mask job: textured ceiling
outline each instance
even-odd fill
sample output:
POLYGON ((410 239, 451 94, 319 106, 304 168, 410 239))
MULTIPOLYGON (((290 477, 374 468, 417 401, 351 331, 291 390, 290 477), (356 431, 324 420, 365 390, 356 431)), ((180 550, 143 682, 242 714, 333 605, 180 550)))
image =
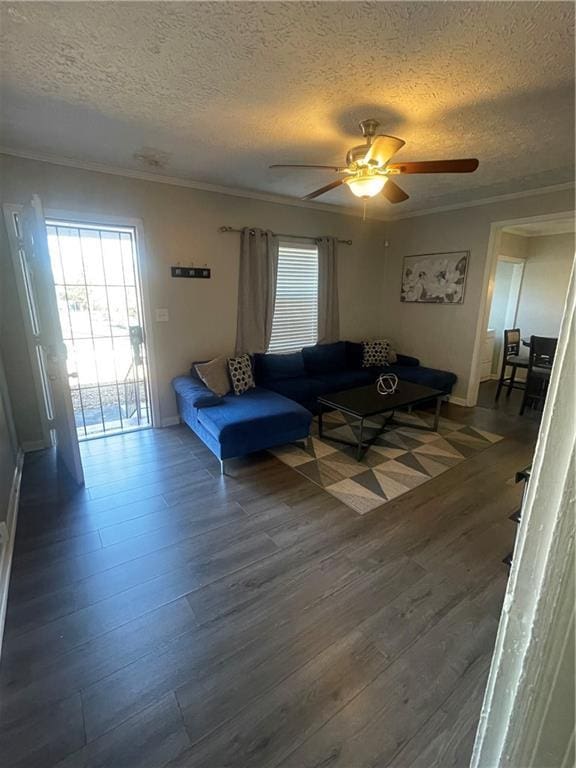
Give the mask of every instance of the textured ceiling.
MULTIPOLYGON (((156 170, 161 174, 251 190, 301 196, 335 178, 327 171, 269 171, 268 163, 295 162, 342 163, 347 149, 360 142, 356 122, 369 116, 382 120, 382 131, 402 137, 407 143, 396 158, 409 160, 477 156, 481 167, 474 175, 412 176, 401 180, 411 199, 393 209, 383 198, 371 203, 383 215, 449 204, 570 181, 574 172, 574 5, 570 2, 390 2, 370 3, 150 2, 8 3, 1 4, 2 79, 1 142, 5 147, 134 169, 156 170)), ((359 205, 345 187, 319 200, 344 205, 359 205)))

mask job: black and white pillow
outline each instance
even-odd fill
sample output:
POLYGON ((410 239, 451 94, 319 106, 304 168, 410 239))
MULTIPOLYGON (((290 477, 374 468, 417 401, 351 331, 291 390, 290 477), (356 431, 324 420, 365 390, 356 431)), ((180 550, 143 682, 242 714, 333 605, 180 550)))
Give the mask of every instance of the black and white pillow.
POLYGON ((372 341, 367 341, 363 342, 363 353, 362 366, 367 368, 371 367, 384 366, 389 364, 389 357, 391 346, 389 340, 376 340, 372 341))
POLYGON ((237 396, 256 386, 255 385, 250 356, 246 354, 235 358, 228 358, 228 367, 232 384, 233 390, 237 396))

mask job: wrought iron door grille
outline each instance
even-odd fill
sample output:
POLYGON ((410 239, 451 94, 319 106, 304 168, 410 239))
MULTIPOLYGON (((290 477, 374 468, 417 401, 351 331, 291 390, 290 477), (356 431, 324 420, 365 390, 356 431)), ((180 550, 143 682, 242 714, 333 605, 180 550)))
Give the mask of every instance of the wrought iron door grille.
POLYGON ((148 366, 143 328, 141 296, 139 286, 135 231, 129 227, 110 227, 50 220, 46 222, 50 255, 63 338, 68 356, 68 370, 78 436, 82 440, 151 426, 148 366))

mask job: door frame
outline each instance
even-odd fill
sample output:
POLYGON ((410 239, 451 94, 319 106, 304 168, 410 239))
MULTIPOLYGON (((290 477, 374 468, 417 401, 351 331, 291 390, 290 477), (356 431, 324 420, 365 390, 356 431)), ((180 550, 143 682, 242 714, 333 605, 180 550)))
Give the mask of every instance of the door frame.
MULTIPOLYGON (((496 269, 499 261, 510 263, 516 266, 522 267, 520 278, 518 285, 518 289, 512 314, 512 318, 508 321, 509 314, 507 313, 506 327, 511 328, 515 327, 516 320, 519 306, 526 259, 498 254, 496 261, 496 269)), ((491 311, 493 298, 493 294, 490 298, 490 303, 489 314, 491 311)))
POLYGON ((29 312, 27 308, 28 298, 22 272, 19 255, 20 246, 17 239, 13 219, 14 215, 22 213, 24 206, 19 204, 4 204, 3 209, 9 244, 10 253, 16 281, 19 302, 22 312, 28 355, 30 361, 40 421, 41 439, 30 444, 25 444, 23 448, 25 452, 49 448, 53 445, 51 433, 51 426, 46 409, 44 388, 36 357, 36 345, 29 312))
POLYGON ((470 377, 466 399, 466 403, 470 408, 477 404, 480 381, 481 359, 481 349, 484 336, 488 326, 494 280, 500 243, 500 236, 503 229, 511 226, 542 221, 564 220, 568 219, 573 220, 575 212, 567 210, 548 214, 542 214, 497 221, 491 223, 480 305, 476 322, 476 333, 472 360, 470 368, 470 377))
MULTIPOLYGON (((573 317, 576 311, 576 267, 573 266, 566 297, 558 344, 534 455, 511 567, 471 760, 470 768, 503 768, 507 766, 539 766, 543 751, 543 736, 550 735, 549 719, 555 702, 561 699, 562 659, 573 658, 574 598, 574 472, 575 430, 570 428, 576 421, 576 410, 574 400, 576 335, 573 317)), ((554 736, 558 754, 550 756, 554 764, 566 768, 573 765, 573 729, 570 740, 569 727, 558 727, 554 736)))
MULTIPOLYGON (((493 300, 493 294, 496 282, 496 273, 499 261, 510 263, 521 268, 521 272, 520 279, 518 283, 518 289, 513 310, 512 317, 508 322, 508 312, 505 322, 504 328, 515 328, 524 277, 526 259, 523 258, 497 254, 495 264, 494 277, 492 283, 492 289, 489 296, 488 315, 488 321, 490 318, 493 300)), ((495 338, 495 343, 498 342, 498 357, 496 371, 491 371, 491 379, 499 379, 503 356, 502 335, 502 330, 498 329, 500 333, 500 338, 495 338)), ((519 380, 522 377, 518 375, 519 380)), ((522 373, 519 370, 518 374, 522 373)))
MULTIPOLYGON (((44 208, 45 219, 54 219, 79 225, 86 224, 93 226, 129 227, 134 230, 136 251, 136 273, 142 306, 149 384, 151 407, 151 428, 161 427, 155 341, 153 329, 154 328, 149 286, 150 267, 144 232, 143 220, 137 218, 83 213, 64 209, 44 208)), ((13 264, 15 269, 20 302, 26 302, 27 299, 18 261, 18 246, 12 226, 8 227, 13 264)), ((25 322, 29 356, 32 363, 37 398, 42 404, 43 391, 39 373, 33 359, 33 340, 29 317, 26 316, 25 322)), ((47 447, 51 446, 50 429, 43 407, 41 415, 44 445, 35 447, 47 447)), ((17 204, 5 204, 3 207, 6 217, 22 211, 24 206, 17 204)))

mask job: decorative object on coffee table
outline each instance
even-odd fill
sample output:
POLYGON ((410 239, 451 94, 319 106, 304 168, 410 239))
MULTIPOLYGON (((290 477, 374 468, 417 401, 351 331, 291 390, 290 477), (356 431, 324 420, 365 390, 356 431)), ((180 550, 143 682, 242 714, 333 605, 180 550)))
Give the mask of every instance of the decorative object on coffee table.
POLYGON ((451 252, 424 254, 404 257, 401 292, 401 301, 407 303, 463 304, 468 263, 470 255, 470 251, 451 252))
POLYGON ((384 395, 394 394, 398 386, 398 378, 395 374, 391 373, 386 373, 380 375, 377 380, 376 384, 379 394, 384 395))

